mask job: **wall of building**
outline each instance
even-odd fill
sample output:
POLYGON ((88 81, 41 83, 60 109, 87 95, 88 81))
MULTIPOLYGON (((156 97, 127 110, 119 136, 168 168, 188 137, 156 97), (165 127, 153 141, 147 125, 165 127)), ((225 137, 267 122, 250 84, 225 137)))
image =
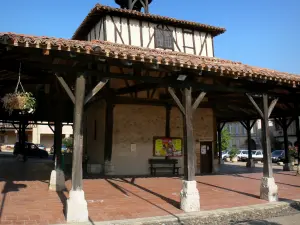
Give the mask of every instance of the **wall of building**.
MULTIPOLYGON (((87 40, 105 40, 116 43, 150 48, 155 48, 154 31, 155 27, 161 26, 163 25, 138 20, 107 15, 107 16, 99 21, 94 28, 92 28, 87 37, 87 40)), ((192 30, 185 29, 178 27, 164 25, 164 28, 172 31, 174 43, 174 51, 181 52, 203 56, 214 57, 213 42, 213 37, 208 33, 192 30)))
POLYGON ((104 101, 100 101, 96 103, 95 103, 90 107, 86 110, 84 117, 84 152, 86 152, 90 159, 89 162, 91 163, 104 164, 104 155, 105 133, 105 112, 106 106, 104 101))
MULTIPOLYGON (((116 105, 114 112, 113 148, 112 155, 112 162, 115 167, 115 174, 120 175, 149 175, 149 168, 148 159, 153 157, 153 136, 165 136, 165 119, 166 112, 164 107, 152 106, 122 105, 116 105), (131 148, 133 144, 135 147, 131 148)), ((198 109, 194 116, 194 125, 195 147, 200 146, 201 141, 214 140, 214 121, 212 109, 198 109)), ((176 137, 182 137, 183 129, 182 115, 176 107, 171 110, 171 121, 170 119, 171 136, 176 137)), ((181 173, 183 173, 183 157, 179 158, 179 166, 181 166, 181 173)))
MULTIPOLYGON (((37 125, 32 128, 32 142, 36 144, 41 144, 45 145, 47 149, 49 149, 53 146, 54 142, 54 134, 53 132, 48 125, 37 125)), ((73 134, 73 130, 72 126, 68 125, 64 125, 62 129, 63 138, 66 137, 67 137, 73 134)), ((55 127, 53 126, 51 126, 54 131, 55 127)))

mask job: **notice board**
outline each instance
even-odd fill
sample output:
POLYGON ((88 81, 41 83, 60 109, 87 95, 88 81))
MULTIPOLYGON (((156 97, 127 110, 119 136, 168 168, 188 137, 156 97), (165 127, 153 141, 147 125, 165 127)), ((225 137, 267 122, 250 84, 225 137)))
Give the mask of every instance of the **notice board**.
POLYGON ((154 137, 154 142, 153 140, 154 146, 154 151, 153 155, 159 157, 164 157, 168 156, 173 157, 178 157, 182 156, 182 138, 168 137, 154 137))

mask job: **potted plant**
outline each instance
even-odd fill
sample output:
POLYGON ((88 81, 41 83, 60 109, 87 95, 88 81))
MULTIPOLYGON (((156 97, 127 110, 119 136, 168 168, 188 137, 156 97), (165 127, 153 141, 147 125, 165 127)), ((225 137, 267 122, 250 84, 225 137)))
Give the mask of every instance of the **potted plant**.
POLYGON ((3 106, 9 113, 10 114, 15 110, 20 111, 24 113, 32 113, 35 111, 36 105, 36 100, 30 92, 15 92, 13 93, 9 93, 7 94, 2 98, 3 106))
POLYGON ((237 162, 238 160, 238 156, 237 158, 238 153, 238 149, 234 147, 234 149, 233 147, 229 153, 229 156, 232 162, 237 162))

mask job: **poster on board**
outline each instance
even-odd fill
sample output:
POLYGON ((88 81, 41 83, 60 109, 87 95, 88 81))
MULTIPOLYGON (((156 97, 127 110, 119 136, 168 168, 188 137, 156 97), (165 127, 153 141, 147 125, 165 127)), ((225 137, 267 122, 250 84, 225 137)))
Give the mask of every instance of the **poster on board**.
POLYGON ((174 138, 158 137, 154 137, 154 156, 161 157, 171 156, 170 157, 182 156, 182 139, 180 138, 174 138))

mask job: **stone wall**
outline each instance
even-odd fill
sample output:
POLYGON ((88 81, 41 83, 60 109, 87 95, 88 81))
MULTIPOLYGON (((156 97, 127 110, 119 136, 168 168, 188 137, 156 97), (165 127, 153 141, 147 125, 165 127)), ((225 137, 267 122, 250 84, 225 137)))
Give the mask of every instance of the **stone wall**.
POLYGON ((88 155, 90 159, 90 163, 104 164, 104 155, 105 133, 105 111, 106 105, 104 101, 100 101, 96 103, 95 103, 89 108, 86 111, 84 115, 84 150, 88 155))
MULTIPOLYGON (((114 124, 113 143, 112 162, 115 167, 115 175, 145 175, 149 174, 149 168, 148 159, 153 157, 153 136, 165 136, 165 118, 166 112, 164 107, 152 106, 122 105, 116 105, 114 112, 114 124)), ((200 150, 200 141, 211 141, 215 140, 214 121, 213 113, 211 109, 197 109, 194 115, 194 122, 195 148, 200 150)), ((172 137, 183 137, 183 128, 182 116, 180 112, 176 107, 171 110, 171 115, 170 128, 172 137)), ((179 166, 181 166, 181 173, 183 173, 183 157, 179 158, 179 166)), ((198 168, 196 172, 200 172, 198 168)))

